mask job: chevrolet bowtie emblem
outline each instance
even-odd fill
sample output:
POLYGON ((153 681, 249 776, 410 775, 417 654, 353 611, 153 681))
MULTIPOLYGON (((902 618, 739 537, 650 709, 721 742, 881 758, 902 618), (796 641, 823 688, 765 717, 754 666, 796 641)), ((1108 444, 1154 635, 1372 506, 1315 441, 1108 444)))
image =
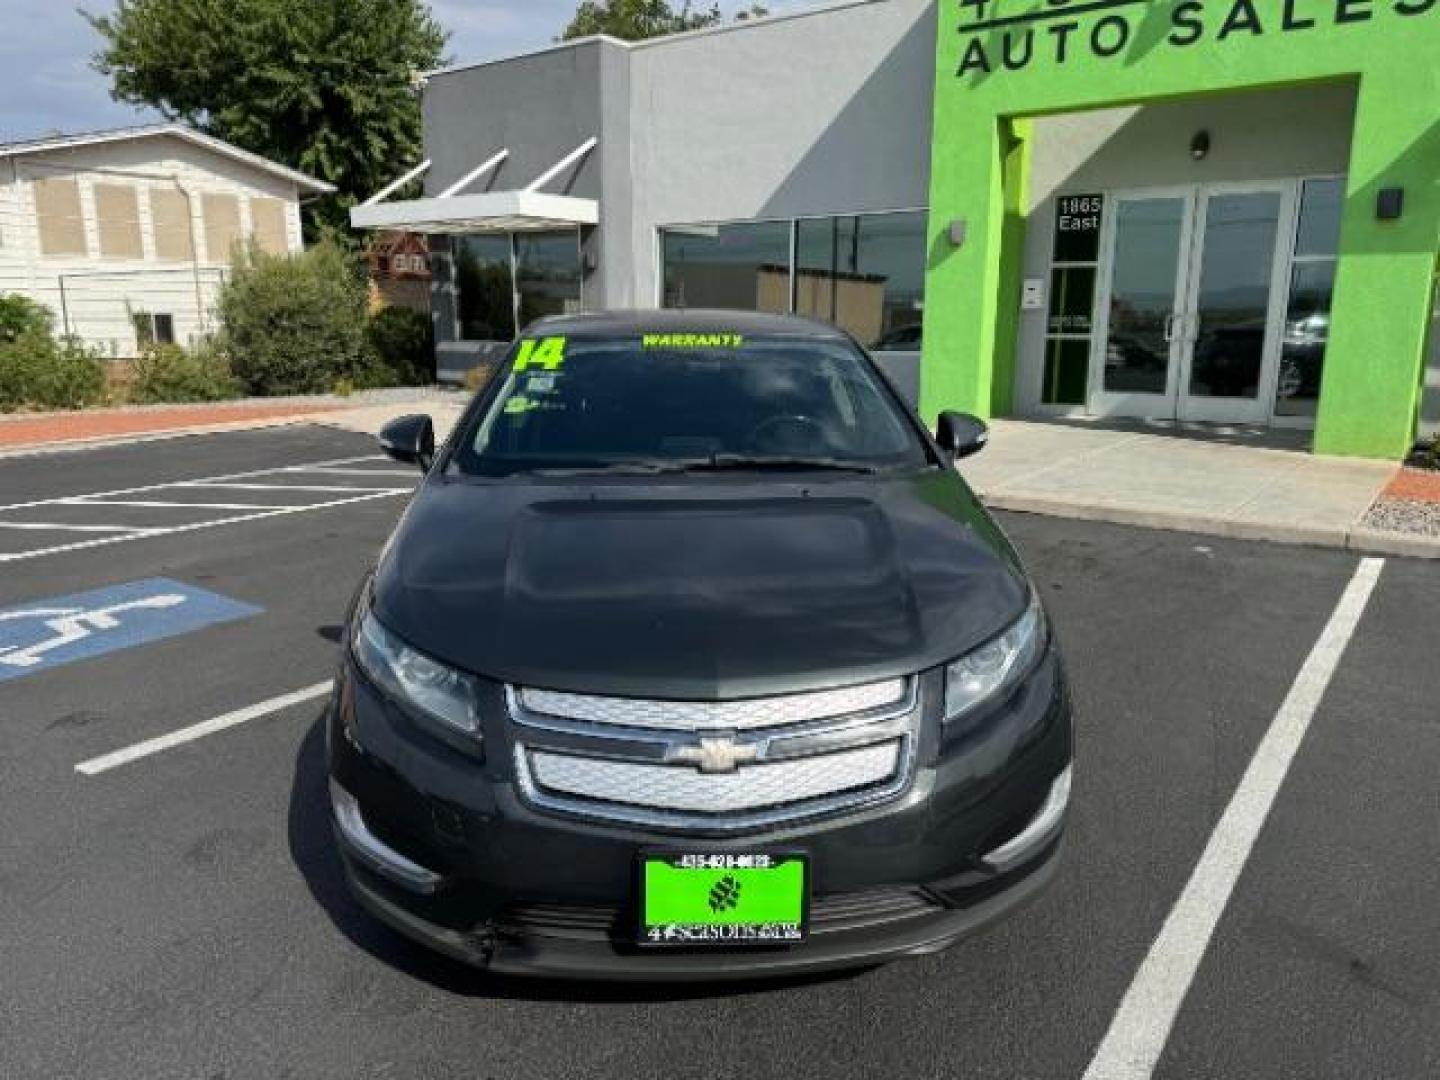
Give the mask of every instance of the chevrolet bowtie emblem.
POLYGON ((760 759, 760 747, 752 743, 739 743, 729 738, 701 738, 697 745, 680 746, 671 750, 666 759, 673 763, 695 766, 703 773, 712 774, 734 773, 743 765, 753 763, 760 759))

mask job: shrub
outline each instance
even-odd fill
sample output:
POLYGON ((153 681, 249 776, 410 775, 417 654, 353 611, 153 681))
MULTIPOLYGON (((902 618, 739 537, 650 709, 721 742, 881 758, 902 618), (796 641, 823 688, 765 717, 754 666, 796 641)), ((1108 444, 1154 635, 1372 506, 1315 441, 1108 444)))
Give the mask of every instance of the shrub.
POLYGON ((49 333, 32 327, 21 332, 12 340, 0 341, 0 410, 9 411, 24 407, 44 409, 74 409, 102 403, 106 396, 106 367, 100 355, 72 338, 57 342, 49 333))
POLYGON ((219 300, 223 347, 230 357, 231 370, 251 392, 264 396, 329 391, 341 377, 352 378, 371 365, 373 355, 366 331, 366 292, 356 265, 338 246, 325 241, 301 254, 272 256, 252 247, 239 253, 219 300))
POLYGON ((240 396, 242 388, 230 369, 228 358, 218 347, 207 342, 188 349, 172 344, 151 345, 145 348, 133 364, 129 393, 130 400, 141 403, 220 401, 240 396))
POLYGON ((53 328, 53 316, 49 309, 27 297, 17 294, 0 294, 0 344, 12 342, 27 332, 36 332, 49 336, 53 328))
POLYGON ((429 385, 435 379, 433 330, 429 315, 409 308, 387 307, 375 313, 369 322, 368 335, 372 351, 379 362, 391 375, 392 381, 380 385, 429 385))

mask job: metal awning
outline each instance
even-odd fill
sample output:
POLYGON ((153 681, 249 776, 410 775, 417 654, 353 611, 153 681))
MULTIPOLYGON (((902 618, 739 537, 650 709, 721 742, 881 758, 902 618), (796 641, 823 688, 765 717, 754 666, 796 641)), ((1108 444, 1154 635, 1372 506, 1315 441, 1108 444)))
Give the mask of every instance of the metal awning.
POLYGON ((428 159, 350 211, 352 227, 363 229, 405 230, 430 234, 536 232, 599 224, 599 204, 596 200, 545 193, 543 188, 586 157, 599 142, 592 137, 522 189, 466 194, 460 192, 508 159, 508 150, 501 150, 434 197, 388 202, 382 200, 429 169, 428 159))

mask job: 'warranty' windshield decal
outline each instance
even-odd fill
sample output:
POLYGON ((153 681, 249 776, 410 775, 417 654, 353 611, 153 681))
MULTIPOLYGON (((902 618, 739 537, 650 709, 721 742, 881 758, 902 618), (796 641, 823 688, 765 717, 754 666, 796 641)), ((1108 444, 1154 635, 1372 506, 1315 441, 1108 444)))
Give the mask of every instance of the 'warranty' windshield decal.
POLYGON ((676 334, 645 334, 642 339, 642 347, 649 349, 719 348, 740 349, 745 341, 743 335, 726 333, 706 334, 678 333, 676 334))

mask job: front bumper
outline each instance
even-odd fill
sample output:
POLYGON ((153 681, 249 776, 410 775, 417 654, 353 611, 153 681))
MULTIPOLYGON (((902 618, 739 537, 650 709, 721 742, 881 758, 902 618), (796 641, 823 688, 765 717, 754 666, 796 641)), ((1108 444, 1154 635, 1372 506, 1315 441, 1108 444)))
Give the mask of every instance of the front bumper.
POLYGON ((513 778, 504 730, 486 729, 487 752, 483 763, 423 734, 347 663, 338 684, 327 730, 337 837, 352 891, 367 910, 402 933, 454 958, 499 972, 578 978, 665 980, 736 978, 824 971, 932 953, 982 928, 1035 897, 1055 874, 1065 814, 1052 797, 1072 758, 1071 709, 1058 659, 1052 652, 999 709, 995 721, 951 745, 930 739, 909 789, 885 804, 846 814, 733 836, 699 838, 580 820, 527 805, 513 778), (813 897, 809 940, 797 946, 676 951, 636 946, 631 874, 639 851, 665 848, 719 852, 804 849, 811 857, 813 897), (985 856, 996 850, 1007 857, 992 864, 985 856))

